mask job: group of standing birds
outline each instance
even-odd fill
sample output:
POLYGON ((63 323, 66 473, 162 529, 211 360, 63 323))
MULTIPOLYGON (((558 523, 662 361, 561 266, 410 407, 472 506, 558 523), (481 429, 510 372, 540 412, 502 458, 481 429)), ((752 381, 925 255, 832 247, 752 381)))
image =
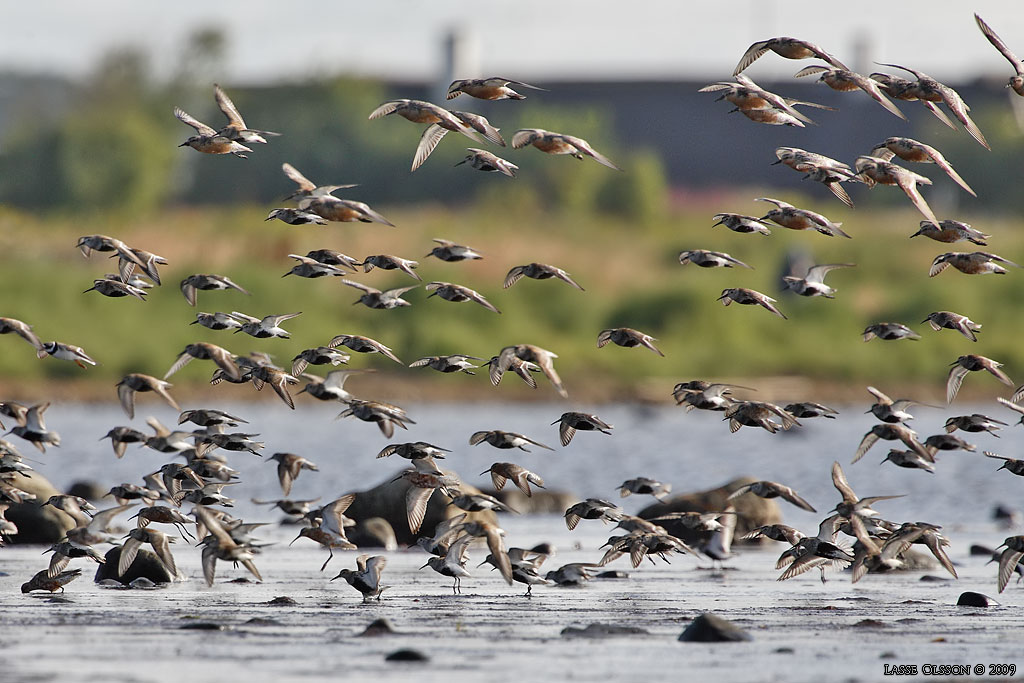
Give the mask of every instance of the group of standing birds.
MULTIPOLYGON (((117 458, 133 443, 181 458, 143 477, 144 485, 125 483, 110 489, 117 506, 97 512, 85 501, 64 496, 49 500, 77 521, 66 540, 53 546, 53 560, 22 589, 58 590, 82 571, 64 571, 72 559, 108 560, 91 546, 116 540, 108 531, 114 518, 140 502, 137 527, 130 532, 117 555, 117 576, 125 575, 146 543, 172 578, 179 575, 169 544, 174 539, 148 525, 169 523, 189 537, 188 525, 195 525, 205 580, 213 585, 217 560, 239 563, 261 581, 255 562, 261 544, 250 534, 259 526, 230 517, 230 487, 240 482, 224 453, 239 450, 260 456, 259 434, 229 431, 246 421, 211 407, 181 411, 179 425, 192 421, 197 429, 170 429, 151 417, 152 435, 124 425, 107 432, 117 458)), ((604 557, 594 563, 567 565, 541 576, 540 567, 553 549, 507 547, 502 528, 472 513, 511 509, 496 498, 467 489, 458 475, 437 465, 450 449, 419 441, 388 444, 377 458, 398 455, 412 464, 395 479, 405 481, 408 531, 418 535, 433 493, 440 491, 458 511, 418 544, 432 555, 424 566, 454 580, 453 592, 461 591, 471 544, 482 539, 490 552, 486 559, 510 585, 580 584, 608 562, 628 553, 635 568, 646 558, 702 553, 717 562, 728 559, 737 517, 732 506, 709 513, 673 513, 650 519, 631 516, 604 499, 588 498, 564 512, 570 531, 582 520, 614 522, 624 533, 609 539, 604 557), (699 539, 693 546, 669 531, 686 528, 699 539)), ((179 411, 166 379, 193 360, 211 360, 216 367, 210 383, 252 383, 258 391, 268 383, 290 409, 296 408, 289 386, 308 380, 301 392, 346 406, 339 415, 375 423, 386 438, 415 423, 399 406, 356 397, 344 388, 349 377, 365 370, 335 369, 323 377, 305 371, 311 366, 348 364, 352 353, 379 355, 402 364, 393 349, 370 337, 346 332, 302 351, 283 369, 264 351, 243 356, 206 341, 187 345, 162 379, 131 372, 117 384, 118 399, 133 420, 137 393, 152 392, 179 411)), ((790 37, 753 43, 736 66, 733 79, 707 86, 756 123, 802 128, 811 120, 796 107, 828 108, 770 93, 742 72, 769 51, 790 59, 818 58, 829 66, 808 66, 796 76, 820 74, 820 81, 839 91, 862 90, 896 116, 907 119, 893 101, 919 101, 952 128, 942 104, 982 146, 989 146, 957 92, 916 69, 888 64, 914 76, 915 81, 884 74, 858 75, 818 46, 790 37)), ((896 495, 858 498, 837 462, 831 477, 842 498, 812 537, 780 524, 750 533, 792 545, 779 559, 780 581, 818 567, 853 565, 853 578, 902 567, 901 554, 913 544, 924 544, 955 577, 939 526, 922 522, 898 524, 881 520, 870 505, 896 495), (857 539, 851 550, 837 540, 840 532, 857 539)), ((925 219, 916 234, 947 244, 963 239, 984 247, 990 236, 954 219, 939 220, 917 188, 933 181, 892 161, 935 164, 966 192, 975 193, 936 148, 910 138, 893 136, 866 148, 852 165, 792 146, 775 149, 777 161, 822 184, 849 207, 854 205, 843 183, 899 186, 925 219)), ((995 432, 1004 422, 983 415, 955 416, 947 420, 947 433, 920 441, 906 423, 913 400, 894 401, 870 386, 880 424, 863 437, 855 462, 879 439, 901 441, 909 450, 891 452, 885 461, 933 473, 937 451, 974 448, 951 434, 955 430, 995 432)), ((677 384, 672 396, 687 409, 722 411, 732 432, 749 425, 774 433, 815 417, 834 418, 838 411, 811 401, 781 405, 732 397, 747 387, 695 380, 677 384)), ((419 283, 418 261, 384 253, 357 259, 329 248, 298 255, 288 274, 304 278, 335 277, 362 293, 356 302, 381 311, 411 305, 403 296, 419 284, 381 291, 352 277, 375 269, 395 270, 419 283)), ((312 539, 330 552, 322 572, 336 549, 355 549, 345 531, 357 522, 345 516, 356 495, 347 494, 323 506, 287 499, 300 472, 319 470, 314 463, 293 453, 274 454, 284 499, 271 502, 303 522, 299 538, 312 539)), ((425 126, 412 161, 414 172, 450 131, 476 142, 507 147, 499 129, 482 116, 418 100, 394 99, 373 110, 370 120, 395 115, 425 126)), ((509 370, 535 389, 541 373, 564 399, 569 395, 553 364, 558 355, 532 343, 506 345, 490 359, 460 353, 419 358, 408 366, 468 374, 481 367, 495 386, 509 370)), ((287 162, 282 169, 295 186, 296 207, 273 209, 267 217, 295 225, 337 222, 394 224, 367 204, 334 195, 355 185, 317 185, 287 162)), ((84 255, 107 251, 118 258, 118 273, 96 279, 91 289, 109 297, 145 298, 161 281, 157 268, 168 260, 105 235, 88 235, 77 242, 84 255)), ((206 154, 245 156, 278 134, 249 128, 226 93, 215 85, 215 100, 228 121, 219 131, 176 108, 173 114, 197 133, 181 144, 206 154)), ((840 224, 819 213, 768 197, 759 198, 775 206, 762 217, 722 212, 713 218, 733 232, 769 235, 774 226, 850 238, 840 224)), ((255 315, 234 311, 197 314, 192 324, 260 339, 290 338, 282 325, 300 312, 255 315)), ((549 154, 588 158, 614 170, 619 168, 580 137, 529 127, 511 137, 512 149, 532 146, 549 154)), ((29 407, 7 401, 1 414, 17 421, 11 432, 45 452, 46 445, 59 446, 61 438, 42 421, 48 402, 29 407)), ((485 100, 524 100, 518 89, 544 90, 506 77, 453 81, 447 99, 464 95, 485 100)), ((950 266, 966 274, 1003 273, 1013 262, 989 252, 952 252, 935 257, 930 277, 950 266)), ((15 333, 45 355, 87 366, 97 364, 82 348, 60 342, 41 342, 25 322, 0 317, 0 334, 15 333)), ((12 444, 0 440, 0 507, 27 499, 16 484, 30 469, 12 444)), ((338 573, 367 600, 381 597, 385 556, 359 555, 355 568, 338 573)), ((837 290, 824 282, 827 273, 853 264, 830 262, 784 278, 785 287, 799 296, 833 298, 837 290)), ((495 462, 484 472, 499 491, 509 481, 529 497, 544 478, 514 462, 495 462)), ((563 448, 579 430, 611 434, 613 427, 596 415, 567 409, 555 422, 563 448)), ((950 404, 967 373, 983 369, 1010 385, 998 362, 970 353, 957 359, 947 379, 950 404)), ((562 268, 538 262, 512 266, 502 284, 506 290, 523 278, 556 279, 582 292, 583 288, 562 268)), ((188 305, 196 306, 200 290, 249 292, 224 275, 190 274, 179 286, 188 305)), ((439 279, 423 285, 429 294, 453 303, 472 302, 497 314, 501 311, 478 291, 439 279)), ((664 357, 653 336, 620 326, 599 331, 597 346, 641 347, 664 357)), ((522 450, 551 447, 521 434, 493 429, 472 433, 470 444, 522 450)), ((786 484, 759 480, 733 494, 780 498, 810 512, 816 509, 786 484)), ((459 164, 515 178, 519 166, 477 146, 459 164)), ((725 253, 692 248, 679 254, 679 263, 702 267, 753 268, 725 253)), ((720 293, 722 304, 756 305, 785 320, 773 297, 736 286, 720 293)), ((955 329, 974 343, 981 327, 963 315, 941 310, 925 319, 936 329, 955 329)), ((1000 558, 999 589, 1003 590, 1024 552, 1024 536, 1009 537, 1000 558)), ((453 262, 483 258, 475 249, 439 238, 426 256, 453 262)), ((880 322, 865 328, 864 341, 920 338, 904 323, 880 322)), ((647 494, 663 500, 671 486, 639 476, 622 483, 620 495, 647 494)), ((1021 63, 979 17, 982 32, 1016 68, 1008 86, 1023 96, 1021 63)), ((1013 474, 1024 474, 1020 461, 988 453, 1013 474)), ((394 529, 379 529, 383 547, 394 547, 394 529)), ((3 535, 17 533, 0 513, 3 535)))

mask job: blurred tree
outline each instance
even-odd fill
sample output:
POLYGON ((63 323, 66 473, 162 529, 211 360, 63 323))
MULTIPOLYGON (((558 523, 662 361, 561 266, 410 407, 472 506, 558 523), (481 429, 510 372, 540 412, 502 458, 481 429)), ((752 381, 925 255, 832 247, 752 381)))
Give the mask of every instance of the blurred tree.
POLYGON ((65 193, 58 198, 61 204, 82 208, 103 209, 145 210, 160 204, 167 196, 173 161, 173 143, 159 125, 142 109, 137 107, 119 111, 116 118, 111 117, 112 112, 106 106, 94 106, 64 121, 57 134, 58 162, 65 185, 65 193))
POLYGON ((599 198, 598 205, 609 212, 620 215, 649 226, 667 215, 669 188, 662 160, 656 152, 646 148, 633 154, 622 162, 627 171, 621 178, 610 178, 599 198))

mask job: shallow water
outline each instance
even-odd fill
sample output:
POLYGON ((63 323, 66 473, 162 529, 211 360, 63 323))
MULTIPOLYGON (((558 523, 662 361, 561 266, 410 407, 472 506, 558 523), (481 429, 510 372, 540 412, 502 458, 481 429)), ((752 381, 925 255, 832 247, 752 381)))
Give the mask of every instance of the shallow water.
MULTIPOLYGON (((748 426, 731 435, 719 412, 690 411, 670 406, 581 406, 562 404, 415 404, 403 406, 416 424, 386 440, 374 424, 351 419, 333 420, 342 407, 301 399, 295 413, 278 403, 217 404, 220 408, 250 421, 231 431, 258 433, 268 455, 281 450, 298 454, 320 465, 320 473, 303 472, 293 487, 291 498, 335 498, 346 492, 368 488, 393 475, 408 463, 398 458, 376 459, 375 454, 388 443, 423 440, 453 451, 442 464, 476 486, 489 486, 489 477, 477 476, 495 461, 513 461, 541 475, 550 489, 567 490, 583 497, 616 497, 618 485, 625 479, 643 475, 673 484, 675 493, 715 487, 735 477, 746 476, 782 482, 792 487, 821 511, 830 509, 838 500, 830 475, 832 461, 839 461, 855 491, 861 496, 907 494, 902 498, 881 503, 883 517, 896 520, 924 520, 945 526, 986 522, 997 501, 1019 507, 1024 480, 997 469, 1001 462, 982 456, 983 449, 1017 458, 1024 449, 1024 428, 1016 426, 1001 429, 999 439, 989 434, 955 433, 979 447, 975 454, 961 451, 939 453, 936 474, 899 468, 889 463, 879 465, 893 442, 880 441, 856 464, 849 463, 862 437, 877 421, 860 406, 842 408, 839 419, 803 420, 804 428, 774 435, 748 426), (567 448, 559 447, 557 427, 549 425, 565 410, 592 411, 614 426, 612 435, 580 431, 567 448), (520 432, 555 449, 499 450, 486 444, 468 445, 471 433, 489 428, 520 432)), ((25 455, 43 462, 34 466, 60 489, 79 479, 100 480, 106 487, 123 481, 141 483, 139 477, 171 461, 169 456, 132 444, 121 461, 113 456, 108 440, 97 440, 114 425, 129 425, 148 432, 144 418, 152 413, 170 427, 177 422, 177 414, 147 397, 140 400, 135 420, 130 421, 117 405, 55 404, 46 413, 48 427, 62 434, 62 446, 40 456, 24 442, 10 436, 25 455)), ((245 453, 228 454, 231 466, 241 471, 242 484, 232 493, 247 516, 254 512, 243 500, 281 497, 274 462, 245 453)), ((921 439, 941 431, 948 415, 982 412, 1013 423, 1013 414, 998 406, 958 406, 948 412, 918 407, 913 425, 921 439)), ((816 527, 822 516, 786 506, 784 514, 789 525, 816 527)), ((631 513, 652 501, 635 497, 622 502, 631 513)))
MULTIPOLYGON (((986 434, 966 436, 978 453, 941 453, 936 475, 877 465, 888 450, 883 441, 856 465, 847 464, 872 419, 853 407, 836 420, 808 420, 800 433, 771 435, 747 427, 732 435, 717 414, 648 407, 595 407, 597 414, 615 426, 612 436, 580 432, 568 449, 557 447, 557 428, 549 425, 566 407, 549 405, 410 405, 405 408, 418 424, 390 441, 425 440, 453 450, 444 464, 473 484, 487 484, 477 473, 496 461, 515 461, 542 475, 550 488, 613 499, 620 481, 640 474, 673 483, 677 492, 713 487, 740 474, 783 481, 824 512, 839 501, 828 472, 838 458, 859 495, 908 494, 876 506, 888 520, 925 520, 944 526, 961 580, 922 583, 919 573, 870 575, 854 586, 846 574, 835 574, 822 586, 815 571, 779 584, 774 564, 782 545, 739 550, 722 573, 697 568, 707 563, 685 555, 632 570, 624 557, 608 567, 631 572, 626 581, 593 581, 581 590, 539 586, 530 600, 486 568, 473 569, 461 595, 452 596, 450 580, 420 567, 427 557, 417 550, 389 553, 383 601, 364 606, 349 585, 327 579, 354 562, 355 552, 338 553, 323 575, 318 570, 326 555, 306 540, 289 547, 295 528, 266 528, 260 536, 277 542, 257 558, 264 584, 227 583, 247 573, 220 563, 214 588, 202 582, 199 551, 180 541, 173 552, 188 581, 154 591, 103 589, 84 577, 68 586, 65 602, 50 602, 47 594, 21 595, 19 586, 48 562, 34 546, 0 549, 0 648, 4 662, 0 680, 178 681, 192 677, 261 681, 358 679, 513 680, 528 674, 540 680, 721 680, 881 680, 884 664, 1015 663, 1024 671, 1020 650, 1024 588, 1012 584, 997 596, 995 565, 967 554, 971 542, 995 546, 1014 531, 999 530, 988 518, 996 501, 1019 505, 1022 482, 979 453, 987 448, 1011 456, 1021 452, 1024 428, 1005 428, 1001 440, 986 434), (694 616, 710 610, 750 630, 753 642, 715 645, 678 643, 676 638, 694 616), (469 433, 492 428, 519 431, 558 449, 525 453, 468 445, 469 433), (641 627, 649 634, 592 640, 561 638, 561 629, 594 622, 641 627), (968 589, 996 597, 1003 606, 984 609, 955 607, 957 596, 968 589), (385 663, 384 655, 408 646, 431 656, 427 664, 385 663), (400 633, 380 638, 356 637, 369 622, 386 616, 400 633), (182 630, 180 626, 202 622, 225 626, 221 631, 182 630), (291 596, 295 606, 266 605, 276 596, 291 596)), ((338 409, 306 403, 295 413, 275 404, 243 404, 225 408, 251 421, 245 431, 260 432, 268 454, 286 449, 314 460, 322 472, 302 472, 291 498, 333 497, 373 485, 397 472, 403 462, 373 458, 387 442, 372 424, 331 419, 338 409)), ((47 425, 61 433, 64 445, 41 456, 36 468, 61 488, 82 477, 111 484, 133 480, 167 462, 166 456, 132 446, 120 462, 100 436, 117 423, 140 427, 151 403, 142 402, 133 423, 115 406, 55 404, 47 414, 47 425)), ((549 566, 598 560, 611 528, 589 521, 569 533, 559 516, 501 517, 509 545, 525 547, 547 540, 559 549, 549 566)), ((249 454, 230 454, 231 465, 242 472, 238 509, 248 521, 276 521, 280 514, 248 503, 249 497, 280 498, 274 465, 249 454)), ((941 431, 946 413, 919 408, 916 427, 921 437, 941 431)), ((784 521, 808 532, 824 517, 783 504, 784 521)), ((651 502, 649 497, 622 500, 629 513, 651 502)), ((152 413, 172 425, 176 416, 161 407, 152 413)), ((483 559, 486 550, 472 549, 471 566, 483 559)))

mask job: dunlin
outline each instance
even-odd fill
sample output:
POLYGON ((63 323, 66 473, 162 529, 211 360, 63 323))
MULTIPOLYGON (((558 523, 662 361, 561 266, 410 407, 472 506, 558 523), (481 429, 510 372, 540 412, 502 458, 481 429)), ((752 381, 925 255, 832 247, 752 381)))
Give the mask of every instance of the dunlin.
POLYGON ((481 254, 472 248, 447 240, 438 238, 432 240, 439 245, 433 248, 425 257, 433 256, 443 261, 450 262, 456 262, 466 260, 476 260, 484 258, 481 254))
POLYGON ((180 288, 183 295, 187 302, 192 306, 196 305, 197 290, 209 291, 233 289, 249 296, 249 292, 226 277, 214 274, 193 274, 181 281, 180 288))
POLYGON ((894 340, 905 339, 916 340, 921 339, 919 335, 904 324, 891 322, 873 323, 866 327, 862 335, 865 342, 875 338, 886 340, 894 340))
POLYGON ((539 488, 544 488, 544 481, 540 476, 514 463, 498 462, 492 464, 490 468, 480 474, 490 473, 493 486, 497 490, 502 490, 507 481, 511 481, 514 485, 528 497, 532 496, 531 484, 539 488))
POLYGON ((972 341, 977 342, 977 338, 976 333, 981 330, 982 325, 978 324, 971 320, 967 316, 948 311, 938 311, 930 314, 923 322, 928 322, 931 327, 937 331, 944 328, 955 330, 972 341))
POLYGON ((652 343, 657 340, 651 336, 631 328, 612 328, 603 330, 599 333, 597 343, 598 348, 602 348, 610 342, 623 347, 629 347, 642 346, 663 357, 665 355, 652 343))
POLYGON ((959 357, 952 363, 947 382, 947 403, 951 403, 957 395, 964 378, 969 372, 986 370, 1005 385, 1014 386, 1012 381, 1001 368, 1003 364, 989 358, 974 354, 967 354, 959 357))
POLYGON ((784 319, 788 318, 775 306, 776 300, 764 294, 751 289, 743 288, 728 288, 723 290, 718 300, 723 302, 724 306, 728 306, 734 302, 739 304, 748 305, 758 305, 778 316, 784 319))
POLYGON ((735 265, 746 268, 752 269, 752 267, 726 253, 706 250, 687 250, 679 252, 678 259, 681 265, 692 263, 702 268, 723 267, 729 268, 735 265))
POLYGON ((485 172, 497 172, 505 175, 509 177, 516 177, 519 167, 512 163, 488 151, 477 148, 466 148, 469 153, 462 161, 455 164, 457 166, 467 163, 473 168, 485 172))
POLYGON ((829 271, 839 268, 855 267, 855 264, 828 264, 816 265, 809 268, 804 278, 799 278, 787 275, 783 277, 784 286, 795 293, 802 296, 821 296, 827 298, 833 298, 836 290, 824 283, 824 278, 829 271))
POLYGON ((509 270, 506 276, 503 284, 503 288, 507 289, 524 277, 541 280, 546 279, 556 278, 565 282, 582 291, 584 291, 582 287, 572 279, 570 275, 562 269, 547 264, 539 263, 532 263, 528 264, 516 266, 509 270))
POLYGON ((563 447, 567 446, 572 440, 577 430, 590 431, 599 431, 610 436, 613 426, 605 422, 593 414, 588 414, 580 412, 570 411, 562 414, 559 419, 550 424, 558 424, 560 440, 563 447))

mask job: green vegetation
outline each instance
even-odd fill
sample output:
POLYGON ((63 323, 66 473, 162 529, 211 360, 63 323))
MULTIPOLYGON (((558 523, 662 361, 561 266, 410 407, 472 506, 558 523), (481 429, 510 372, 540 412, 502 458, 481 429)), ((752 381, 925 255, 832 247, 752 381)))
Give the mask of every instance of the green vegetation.
MULTIPOLYGON (((940 388, 948 364, 962 353, 980 353, 1005 362, 1011 378, 1019 375, 1024 359, 1018 340, 1024 332, 1024 320, 1018 314, 1021 270, 1002 276, 968 276, 951 269, 931 279, 926 274, 933 256, 956 246, 909 238, 920 218, 908 207, 883 212, 849 211, 837 203, 816 204, 803 197, 783 197, 842 222, 854 240, 776 229, 770 237, 736 234, 712 225, 711 214, 723 210, 758 213, 754 191, 670 214, 662 221, 646 224, 593 213, 544 212, 500 203, 501 192, 519 193, 516 182, 491 174, 490 201, 459 209, 377 207, 399 227, 337 223, 324 227, 296 227, 264 222, 266 207, 173 210, 151 215, 43 219, 9 209, 0 215, 0 286, 7 294, 2 314, 32 323, 41 337, 81 345, 102 364, 87 371, 54 359, 34 360, 30 347, 12 336, 1 337, 0 374, 12 387, 41 378, 87 377, 107 387, 129 371, 161 376, 188 342, 211 341, 238 353, 265 349, 285 364, 303 348, 323 344, 338 333, 366 334, 391 346, 407 363, 423 355, 465 353, 487 358, 509 343, 534 343, 560 354, 557 366, 576 397, 606 395, 611 386, 668 394, 673 382, 690 378, 800 375, 814 380, 882 385, 923 382, 940 388), (280 278, 293 264, 286 254, 331 247, 358 257, 384 252, 419 260, 423 280, 450 280, 478 290, 504 312, 499 316, 471 303, 456 304, 426 297, 422 287, 407 294, 412 307, 382 312, 351 305, 359 293, 334 279, 280 278), (73 247, 79 235, 105 233, 168 258, 163 287, 154 289, 146 303, 82 293, 95 277, 114 270, 114 261, 96 253, 87 261, 73 247), (286 324, 293 340, 262 340, 188 325, 196 311, 241 311, 258 316, 302 310, 303 315, 286 324), (779 295, 777 285, 785 255, 800 252, 816 263, 853 262, 858 267, 831 272, 827 281, 839 290, 836 300, 779 295), (560 282, 524 279, 504 292, 500 283, 510 266, 537 260, 565 268, 587 291, 582 293, 560 282), (188 308, 176 285, 195 271, 226 274, 253 293, 200 292, 197 309, 188 308), (666 359, 640 349, 596 348, 597 332, 613 325, 634 327, 657 337, 666 359), (951 331, 934 332, 920 322, 934 309, 962 312, 985 326, 977 345, 951 331), (787 321, 756 307, 723 306, 715 300, 722 288, 747 286, 777 297, 787 321), (756 269, 701 269, 677 264, 676 253, 689 247, 727 251, 756 269), (923 334, 921 341, 861 342, 860 333, 870 322, 901 321, 923 334), (424 257, 438 236, 473 246, 486 256, 482 261, 450 263, 424 257)), ((990 249, 1017 262, 1024 261, 1022 225, 978 219, 974 226, 994 234, 990 249)), ((449 389, 483 386, 487 380, 443 377, 421 369, 403 369, 377 357, 355 357, 352 367, 372 366, 418 382, 428 376, 449 389)), ((408 277, 377 270, 354 277, 382 289, 414 283, 408 277)), ((201 382, 213 371, 210 364, 196 361, 176 376, 176 383, 201 382)), ((578 165, 573 159, 550 158, 552 164, 578 165)))

